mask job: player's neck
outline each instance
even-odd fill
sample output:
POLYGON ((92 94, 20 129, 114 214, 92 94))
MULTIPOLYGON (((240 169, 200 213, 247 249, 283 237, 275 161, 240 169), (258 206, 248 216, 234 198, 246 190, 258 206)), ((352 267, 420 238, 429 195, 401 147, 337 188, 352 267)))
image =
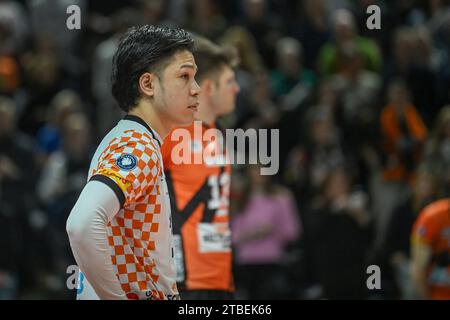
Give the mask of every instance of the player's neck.
POLYGON ((163 140, 170 131, 170 129, 165 126, 161 118, 153 107, 148 105, 149 104, 141 100, 139 104, 131 111, 128 114, 136 116, 140 118, 147 123, 149 127, 156 131, 156 132, 163 140))

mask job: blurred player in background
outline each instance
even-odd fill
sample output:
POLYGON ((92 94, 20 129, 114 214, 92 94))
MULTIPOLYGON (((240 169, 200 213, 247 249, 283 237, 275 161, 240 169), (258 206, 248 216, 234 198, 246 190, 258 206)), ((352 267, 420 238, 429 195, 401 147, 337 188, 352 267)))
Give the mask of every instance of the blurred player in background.
POLYGON ((100 144, 91 162, 88 181, 70 215, 67 222, 67 229, 73 253, 81 271, 79 280, 78 299, 179 299, 175 278, 175 270, 173 262, 171 213, 160 148, 163 138, 175 127, 192 123, 197 106, 200 89, 194 78, 197 69, 192 52, 193 40, 185 30, 147 26, 132 28, 123 36, 113 61, 112 92, 119 105, 128 114, 106 136, 100 144))
POLYGON ((174 224, 175 256, 178 286, 182 299, 231 299, 234 288, 232 273, 232 259, 228 209, 231 166, 225 162, 224 148, 216 138, 209 141, 204 134, 207 129, 218 129, 216 121, 219 116, 228 114, 234 110, 237 93, 240 89, 236 81, 233 69, 237 61, 234 52, 230 49, 220 47, 204 38, 198 37, 195 41, 194 55, 199 69, 197 76, 202 92, 199 97, 199 107, 194 124, 188 127, 175 129, 172 133, 182 130, 188 130, 192 138, 188 143, 189 157, 192 161, 200 152, 201 163, 190 163, 177 164, 175 148, 180 143, 169 134, 165 140, 162 150, 168 185, 171 196, 172 215, 174 224), (206 154, 213 155, 208 160, 206 154))
POLYGON ((433 202, 422 210, 413 228, 412 243, 412 279, 414 283, 418 299, 450 300, 450 197, 433 202))

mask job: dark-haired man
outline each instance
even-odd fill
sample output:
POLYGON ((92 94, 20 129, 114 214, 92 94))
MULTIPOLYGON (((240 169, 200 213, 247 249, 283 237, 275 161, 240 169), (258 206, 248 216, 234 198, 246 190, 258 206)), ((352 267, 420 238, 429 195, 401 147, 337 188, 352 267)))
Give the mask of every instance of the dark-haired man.
POLYGON ((119 105, 128 114, 104 138, 93 157, 90 168, 88 181, 72 211, 67 222, 67 229, 73 253, 81 271, 78 286, 78 299, 175 299, 179 297, 175 279, 175 271, 173 262, 171 212, 160 149, 162 141, 171 129, 177 126, 191 124, 197 109, 200 89, 194 78, 197 68, 192 52, 194 39, 184 30, 147 26, 132 28, 122 38, 113 60, 112 81, 112 92, 119 105))

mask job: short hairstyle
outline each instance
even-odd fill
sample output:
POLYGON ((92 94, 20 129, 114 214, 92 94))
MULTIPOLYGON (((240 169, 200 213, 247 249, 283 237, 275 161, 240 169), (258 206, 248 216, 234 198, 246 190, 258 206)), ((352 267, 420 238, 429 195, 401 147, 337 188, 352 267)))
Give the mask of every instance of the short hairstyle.
POLYGON ((196 63, 198 67, 196 78, 199 83, 205 79, 217 80, 216 75, 222 70, 224 66, 228 66, 234 68, 238 63, 237 53, 234 47, 228 46, 218 46, 206 38, 196 35, 194 39, 195 39, 194 51, 193 52, 196 63))
POLYGON ((112 93, 121 108, 127 113, 136 106, 140 97, 139 88, 139 78, 143 73, 148 72, 159 74, 168 64, 175 53, 181 50, 193 51, 193 39, 190 34, 182 29, 174 29, 149 25, 137 27, 133 27, 128 30, 121 39, 119 44, 118 49, 113 58, 111 79, 112 85, 112 93))

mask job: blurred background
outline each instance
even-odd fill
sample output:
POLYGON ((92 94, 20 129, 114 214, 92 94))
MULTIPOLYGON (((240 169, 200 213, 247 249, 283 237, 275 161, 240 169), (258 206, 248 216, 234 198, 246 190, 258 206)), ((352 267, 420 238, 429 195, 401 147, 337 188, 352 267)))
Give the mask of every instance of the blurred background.
POLYGON ((90 160, 100 139, 123 116, 110 94, 111 61, 121 35, 131 25, 150 24, 182 27, 224 44, 237 47, 241 62, 236 72, 240 88, 235 113, 222 121, 228 128, 280 128, 280 170, 276 176, 260 176, 258 166, 233 167, 231 210, 235 269, 236 297, 244 299, 264 298, 317 299, 351 298, 366 299, 409 299, 412 293, 408 270, 411 228, 420 210, 432 201, 450 194, 450 0, 407 0, 385 1, 357 0, 149 0, 136 1, 38 0, 0 0, 0 250, 0 299, 73 299, 76 293, 66 288, 66 268, 74 263, 65 230, 65 222, 86 180, 90 160), (381 30, 368 30, 366 7, 373 4, 381 7, 381 30), (73 3, 81 8, 81 30, 68 30, 66 9, 73 3), (367 290, 367 267, 374 264, 381 268, 381 290, 367 290), (257 246, 273 248, 261 256, 251 254, 257 246))

